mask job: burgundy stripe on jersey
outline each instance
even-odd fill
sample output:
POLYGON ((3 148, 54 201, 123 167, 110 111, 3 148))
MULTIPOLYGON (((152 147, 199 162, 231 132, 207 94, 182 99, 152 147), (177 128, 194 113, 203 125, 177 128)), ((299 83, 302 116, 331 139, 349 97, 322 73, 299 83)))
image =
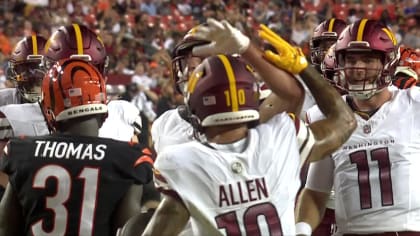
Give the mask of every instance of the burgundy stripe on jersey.
POLYGON ((166 190, 160 187, 158 187, 157 190, 163 194, 167 195, 173 198, 179 202, 185 207, 186 207, 186 206, 182 199, 176 191, 172 190, 166 190))
MULTIPOLYGON (((301 153, 302 151, 305 147, 308 142, 310 134, 309 129, 306 133, 306 136, 302 143, 300 145, 299 152, 301 153)), ((308 129, 308 127, 304 127, 307 129, 308 129)))
POLYGON ((294 122, 295 127, 296 131, 296 135, 297 134, 299 133, 300 125, 300 121, 296 116, 294 113, 288 113, 288 114, 294 122))
POLYGON ((160 181, 166 184, 168 183, 166 180, 160 173, 157 169, 153 169, 153 173, 155 178, 160 181))
POLYGON ((299 147, 299 151, 301 159, 301 164, 303 164, 309 156, 313 146, 315 143, 315 139, 311 130, 304 122, 299 119, 295 119, 295 126, 300 126, 298 127, 302 126, 297 133, 297 138, 299 147), (298 124, 300 125, 296 125, 296 121, 300 123, 298 124), (303 124, 301 125, 300 124, 301 122, 303 124))

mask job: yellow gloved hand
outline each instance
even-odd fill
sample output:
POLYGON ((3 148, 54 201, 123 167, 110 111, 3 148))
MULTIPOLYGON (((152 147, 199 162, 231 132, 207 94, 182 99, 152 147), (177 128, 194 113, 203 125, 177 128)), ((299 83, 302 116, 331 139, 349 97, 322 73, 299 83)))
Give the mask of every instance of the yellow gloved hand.
POLYGON ((261 24, 258 32, 261 39, 265 40, 273 46, 278 51, 275 53, 270 50, 266 50, 264 53, 264 57, 278 67, 289 72, 293 74, 298 74, 309 65, 305 56, 302 51, 301 48, 292 46, 286 41, 279 36, 266 26, 261 24))

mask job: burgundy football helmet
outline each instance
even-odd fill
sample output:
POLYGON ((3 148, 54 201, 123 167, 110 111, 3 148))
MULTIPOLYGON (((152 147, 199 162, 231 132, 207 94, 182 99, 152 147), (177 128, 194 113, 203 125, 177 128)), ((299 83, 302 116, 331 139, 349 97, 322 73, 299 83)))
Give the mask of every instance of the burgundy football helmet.
POLYGON ((16 83, 16 88, 23 104, 25 102, 30 102, 30 103, 39 101, 41 94, 41 83, 47 69, 43 66, 44 48, 46 41, 46 39, 38 35, 33 35, 25 37, 17 43, 10 57, 9 64, 9 78, 16 83))
POLYGON ((184 37, 175 47, 172 54, 172 77, 174 81, 176 90, 179 94, 184 94, 184 89, 185 85, 188 81, 189 75, 195 68, 198 63, 201 63, 202 58, 194 57, 196 62, 194 63, 188 63, 188 60, 192 57, 192 51, 193 47, 202 45, 210 43, 209 41, 198 39, 193 36, 194 30, 195 32, 195 27, 190 30, 187 33, 184 37))
POLYGON ((219 55, 206 58, 192 73, 187 86, 186 103, 192 115, 198 119, 198 124, 203 127, 232 124, 249 122, 259 120, 259 114, 258 110, 259 102, 259 92, 257 83, 253 74, 253 69, 239 58, 227 55, 219 55))
POLYGON ((348 26, 341 34, 336 44, 336 57, 340 79, 345 83, 344 85, 349 94, 360 99, 368 99, 376 93, 386 87, 390 85, 393 74, 398 63, 399 58, 398 53, 397 42, 394 35, 390 29, 378 21, 365 19, 361 19, 348 26), (381 69, 345 66, 345 55, 348 53, 359 53, 363 54, 367 57, 372 53, 380 53, 383 66, 381 69), (347 74, 353 70, 364 70, 366 75, 374 70, 377 75, 372 82, 372 78, 365 77, 362 85, 358 84, 351 84, 349 74, 347 74))
POLYGON ((90 29, 83 25, 75 24, 63 26, 53 33, 51 37, 49 38, 45 47, 47 68, 49 68, 56 62, 62 59, 71 58, 77 58, 85 60, 96 66, 102 75, 106 75, 108 64, 108 59, 102 39, 90 29))
POLYGON ((321 23, 314 29, 312 37, 310 41, 311 61, 313 65, 317 65, 319 66, 322 62, 326 53, 332 44, 333 44, 337 41, 338 37, 347 25, 345 21, 339 19, 333 18, 329 18, 331 19, 326 20, 321 23))
POLYGON ((344 86, 343 88, 343 83, 338 75, 337 68, 337 62, 335 56, 335 50, 336 44, 333 44, 328 50, 321 64, 321 69, 324 79, 326 79, 340 94, 344 94, 348 92, 346 92, 344 86))

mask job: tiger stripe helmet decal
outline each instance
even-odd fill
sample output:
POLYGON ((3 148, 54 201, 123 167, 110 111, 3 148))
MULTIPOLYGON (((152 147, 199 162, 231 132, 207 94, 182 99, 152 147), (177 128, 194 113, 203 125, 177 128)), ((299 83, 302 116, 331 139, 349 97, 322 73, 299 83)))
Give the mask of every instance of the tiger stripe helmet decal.
POLYGON ((88 115, 107 113, 105 81, 99 71, 92 65, 84 60, 76 59, 64 59, 55 64, 48 72, 43 81, 42 90, 42 94, 43 98, 42 103, 43 110, 51 126, 56 122, 88 115))

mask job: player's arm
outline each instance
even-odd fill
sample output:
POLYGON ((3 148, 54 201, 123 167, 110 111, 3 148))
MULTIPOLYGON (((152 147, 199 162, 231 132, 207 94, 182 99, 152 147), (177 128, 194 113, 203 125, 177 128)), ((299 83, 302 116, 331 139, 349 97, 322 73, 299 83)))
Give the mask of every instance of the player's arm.
POLYGON ((319 108, 325 116, 325 119, 311 123, 309 126, 315 138, 315 142, 308 158, 309 161, 316 161, 326 157, 343 145, 351 135, 357 126, 354 114, 350 108, 345 102, 337 91, 324 80, 314 67, 306 67, 300 74, 302 79, 307 85, 314 97, 319 108))
POLYGON ((325 212, 326 204, 328 200, 333 183, 334 165, 332 158, 326 158, 320 161, 311 163, 309 168, 306 186, 299 196, 296 208, 296 225, 297 235, 312 235, 309 231, 309 226, 311 231, 319 225, 325 212))
POLYGON ((143 190, 143 189, 142 185, 133 184, 129 189, 122 199, 120 201, 116 209, 116 211, 113 218, 113 223, 114 227, 113 227, 116 231, 116 229, 121 227, 132 217, 141 212, 141 203, 140 199, 142 198, 143 190))
POLYGON ((164 195, 163 200, 162 200, 153 216, 142 235, 145 236, 161 236, 178 235, 184 228, 188 221, 190 216, 188 211, 184 204, 178 200, 168 195, 164 195))
MULTIPOLYGON (((14 136, 13 130, 11 125, 8 120, 2 112, 0 112, 0 154, 2 153, 4 148, 8 142, 9 139, 14 136)), ((4 172, 0 171, 0 188, 5 189, 7 185, 8 181, 8 177, 4 172)))
POLYGON ((217 54, 241 54, 242 58, 252 65, 268 86, 276 95, 271 96, 266 103, 275 105, 275 111, 271 114, 262 114, 262 120, 268 120, 274 114, 284 111, 300 114, 300 110, 303 103, 304 92, 303 88, 297 80, 287 70, 280 70, 274 65, 263 59, 263 52, 247 37, 225 20, 219 21, 211 18, 207 20, 207 25, 201 25, 194 28, 194 37, 200 38, 206 40, 211 40, 210 44, 198 46, 193 48, 193 55, 202 56, 207 56, 217 54))
POLYGON ((306 148, 311 148, 308 161, 316 161, 326 157, 341 146, 350 136, 357 126, 353 112, 346 104, 340 95, 326 80, 322 79, 322 75, 318 73, 314 67, 308 66, 308 63, 300 48, 296 48, 292 46, 279 36, 265 26, 261 24, 259 34, 262 39, 266 40, 276 48, 277 52, 268 50, 264 53, 265 58, 282 70, 288 71, 294 74, 299 74, 303 81, 310 90, 314 97, 320 110, 322 111, 326 118, 322 120, 313 123, 309 125, 311 132, 307 133, 314 136, 314 141, 313 145, 306 145, 306 148))
POLYGON ((22 224, 21 223, 23 218, 22 214, 22 210, 17 197, 11 185, 7 184, 6 190, 0 203, 0 236, 21 235, 22 224))

